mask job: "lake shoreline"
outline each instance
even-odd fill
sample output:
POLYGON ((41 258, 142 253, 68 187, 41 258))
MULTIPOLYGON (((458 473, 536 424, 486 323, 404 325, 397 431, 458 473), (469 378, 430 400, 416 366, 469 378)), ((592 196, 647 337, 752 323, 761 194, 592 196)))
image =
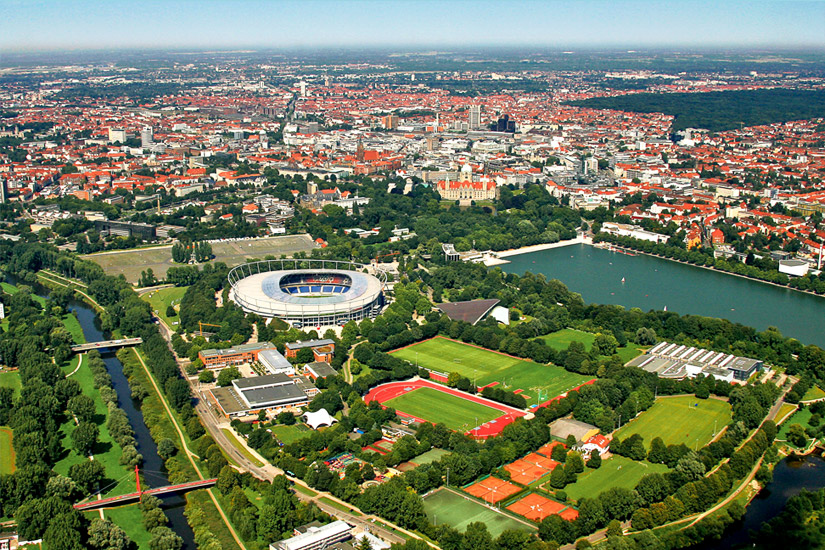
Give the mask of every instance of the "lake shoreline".
POLYGON ((484 261, 484 265, 489 267, 511 263, 503 258, 547 250, 579 244, 588 244, 592 245, 592 238, 579 234, 576 238, 567 240, 560 241, 553 243, 547 243, 506 250, 495 253, 495 256, 488 256, 484 261))
MULTIPOLYGON (((610 246, 625 253, 641 254, 647 256, 669 261, 688 266, 695 267, 721 274, 729 275, 756 282, 774 286, 778 288, 810 295, 825 299, 825 295, 806 290, 794 288, 787 285, 783 285, 769 281, 755 278, 740 274, 722 270, 707 266, 695 264, 689 262, 663 256, 617 245, 610 243, 610 246)), ((587 244, 596 248, 601 248, 609 251, 608 247, 600 247, 593 243, 591 238, 590 242, 582 243, 587 244)))

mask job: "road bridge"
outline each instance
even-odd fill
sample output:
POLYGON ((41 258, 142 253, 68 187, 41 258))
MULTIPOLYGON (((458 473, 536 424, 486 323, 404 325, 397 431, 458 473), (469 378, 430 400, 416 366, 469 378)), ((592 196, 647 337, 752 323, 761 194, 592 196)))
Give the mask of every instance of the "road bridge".
POLYGON ((121 339, 87 343, 72 346, 71 348, 73 352, 82 352, 97 349, 110 349, 131 346, 138 345, 143 342, 142 338, 127 338, 121 339))

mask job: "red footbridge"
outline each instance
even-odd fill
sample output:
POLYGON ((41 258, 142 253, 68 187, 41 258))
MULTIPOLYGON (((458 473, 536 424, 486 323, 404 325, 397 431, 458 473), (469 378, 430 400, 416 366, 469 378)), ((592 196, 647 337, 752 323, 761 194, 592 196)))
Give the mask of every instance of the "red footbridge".
POLYGON ((217 480, 217 478, 193 481, 185 483, 142 490, 140 488, 139 479, 137 485, 138 491, 132 493, 79 503, 74 505, 74 508, 79 511, 83 511, 114 507, 138 501, 145 495, 159 496, 176 493, 181 493, 214 486, 217 480))

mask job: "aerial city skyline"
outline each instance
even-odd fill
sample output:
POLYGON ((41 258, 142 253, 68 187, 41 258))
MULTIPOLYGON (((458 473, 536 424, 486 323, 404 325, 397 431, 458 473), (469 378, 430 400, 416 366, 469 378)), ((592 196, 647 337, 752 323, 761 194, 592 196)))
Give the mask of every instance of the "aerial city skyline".
POLYGON ((631 550, 825 548, 825 331, 825 1, 329 1, 0 1, 0 550, 631 550))

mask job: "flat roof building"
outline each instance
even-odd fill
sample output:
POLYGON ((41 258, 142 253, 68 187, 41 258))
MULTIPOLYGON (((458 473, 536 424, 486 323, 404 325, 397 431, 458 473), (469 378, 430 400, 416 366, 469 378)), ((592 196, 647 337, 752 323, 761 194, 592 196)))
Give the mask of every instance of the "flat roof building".
POLYGON ((325 378, 337 375, 337 371, 331 367, 327 362, 316 362, 305 364, 305 374, 314 380, 321 378, 325 378))
POLYGON ((226 367, 248 363, 258 360, 259 353, 265 350, 277 350, 274 345, 269 342, 260 342, 258 343, 244 344, 224 349, 211 349, 201 350, 198 355, 206 368, 213 369, 218 369, 226 367))
POLYGON ((227 417, 237 417, 257 413, 262 410, 275 410, 306 406, 319 391, 309 380, 299 376, 292 377, 281 373, 252 377, 233 380, 231 387, 220 387, 210 390, 212 400, 227 417))
POLYGON ((351 539, 352 537, 352 527, 341 519, 322 526, 311 525, 306 527, 304 531, 290 538, 269 545, 269 550, 320 550, 328 547, 333 544, 351 539))
POLYGON ((319 362, 324 362, 331 363, 335 349, 335 342, 331 339, 319 339, 317 340, 311 340, 285 343, 285 354, 287 358, 292 358, 296 357, 299 350, 309 348, 313 349, 314 361, 319 362))
POLYGON ((266 349, 258 353, 258 360, 266 371, 270 374, 278 374, 295 375, 295 368, 278 350, 273 348, 274 349, 266 349))
POLYGON ((629 361, 626 366, 638 367, 648 372, 654 373, 663 378, 681 379, 694 377, 700 374, 713 377, 718 380, 731 382, 735 380, 745 381, 755 372, 761 371, 764 365, 762 361, 694 347, 664 342, 660 342, 644 354, 629 361))

